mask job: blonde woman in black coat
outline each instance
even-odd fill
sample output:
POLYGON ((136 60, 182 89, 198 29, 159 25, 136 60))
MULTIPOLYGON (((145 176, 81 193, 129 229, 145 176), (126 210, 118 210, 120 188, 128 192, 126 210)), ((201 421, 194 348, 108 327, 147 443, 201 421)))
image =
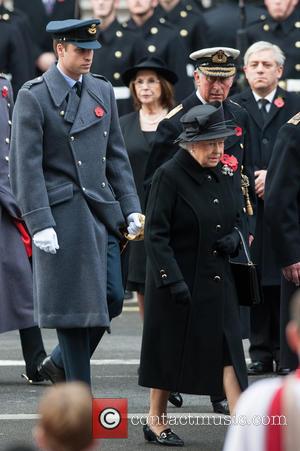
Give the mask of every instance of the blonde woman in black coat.
POLYGON ((238 313, 238 303, 228 257, 234 255, 238 248, 240 239, 236 227, 239 222, 239 203, 234 186, 234 172, 239 168, 235 157, 224 155, 224 138, 235 133, 225 125, 222 105, 216 102, 194 107, 180 119, 185 129, 178 138, 181 148, 173 158, 158 169, 154 177, 146 212, 145 243, 148 261, 145 297, 145 312, 139 384, 151 388, 148 425, 144 426, 145 440, 168 446, 183 446, 183 442, 168 426, 166 419, 169 391, 202 395, 211 395, 225 391, 231 414, 241 391, 247 387, 247 378, 238 313))
MULTIPOLYGON (((137 65, 132 67, 125 72, 122 77, 124 82, 130 89, 136 111, 121 117, 120 123, 131 165, 135 182, 143 213, 145 209, 144 175, 148 157, 151 151, 155 133, 159 122, 166 117, 168 111, 174 107, 175 102, 173 90, 173 86, 177 79, 175 73, 168 69, 165 65, 163 61, 156 57, 148 57, 141 60, 137 65)), ((138 241, 129 243, 129 269, 127 286, 128 290, 137 292, 137 296, 139 308, 142 319, 144 315, 144 298, 146 267, 146 255, 143 241, 138 241)))

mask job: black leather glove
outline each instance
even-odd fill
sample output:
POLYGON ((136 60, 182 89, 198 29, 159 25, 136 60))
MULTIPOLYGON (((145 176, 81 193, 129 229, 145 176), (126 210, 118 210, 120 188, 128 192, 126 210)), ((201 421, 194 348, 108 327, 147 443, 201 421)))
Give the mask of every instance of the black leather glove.
POLYGON ((222 255, 231 256, 236 256, 238 252, 238 247, 240 243, 240 236, 237 230, 234 230, 234 231, 226 235, 215 243, 215 249, 221 253, 222 255))
POLYGON ((178 304, 182 304, 185 305, 191 303, 191 295, 188 287, 185 281, 180 281, 173 284, 169 286, 171 296, 174 302, 178 304))

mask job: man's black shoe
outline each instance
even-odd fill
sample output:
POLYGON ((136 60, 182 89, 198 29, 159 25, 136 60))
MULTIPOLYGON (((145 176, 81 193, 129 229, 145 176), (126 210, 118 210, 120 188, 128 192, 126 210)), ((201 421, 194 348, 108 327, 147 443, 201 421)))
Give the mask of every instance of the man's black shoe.
POLYGON ((25 379, 29 384, 34 384, 32 385, 39 384, 45 381, 46 379, 38 373, 38 371, 31 377, 24 373, 21 374, 21 377, 25 379))
POLYGON ((181 407, 183 403, 183 399, 180 393, 178 392, 170 392, 170 394, 168 400, 168 401, 176 407, 180 408, 181 407))
POLYGON ((265 363, 260 361, 255 361, 248 365, 248 375, 252 376, 261 375, 268 373, 273 373, 273 362, 269 363, 265 363))
POLYGON ((125 300, 129 300, 133 299, 133 292, 128 290, 125 290, 124 297, 125 300))
POLYGON ((42 361, 43 362, 39 365, 38 370, 40 376, 47 380, 49 380, 53 383, 64 382, 66 378, 65 375, 64 369, 57 366, 54 362, 50 355, 42 361))
POLYGON ((292 371, 290 368, 286 368, 278 367, 277 372, 277 374, 281 376, 285 376, 289 375, 292 371))
POLYGON ((217 413, 226 415, 230 415, 229 407, 227 399, 224 399, 224 400, 217 402, 212 402, 212 405, 214 413, 217 413))

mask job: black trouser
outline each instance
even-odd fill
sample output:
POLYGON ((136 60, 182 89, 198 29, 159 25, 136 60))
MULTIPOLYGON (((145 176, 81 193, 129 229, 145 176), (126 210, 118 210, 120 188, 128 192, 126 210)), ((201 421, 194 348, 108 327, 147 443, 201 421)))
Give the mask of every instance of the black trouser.
POLYGON ((280 337, 280 285, 276 286, 262 286, 264 302, 262 304, 251 307, 251 315, 250 344, 249 353, 252 361, 260 361, 267 364, 272 364, 273 360, 279 363, 280 337))
POLYGON ((41 332, 38 326, 34 326, 29 328, 24 329, 20 329, 19 332, 21 343, 22 351, 26 366, 26 373, 29 379, 34 379, 37 371, 37 367, 46 356, 46 354, 43 343, 42 339, 41 332))

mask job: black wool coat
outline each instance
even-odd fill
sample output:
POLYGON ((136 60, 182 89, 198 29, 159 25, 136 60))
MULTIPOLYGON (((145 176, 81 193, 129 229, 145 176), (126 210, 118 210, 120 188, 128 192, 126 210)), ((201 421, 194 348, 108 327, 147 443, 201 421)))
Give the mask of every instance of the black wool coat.
POLYGON ((175 157, 158 169, 154 177, 146 213, 145 243, 148 260, 145 302, 145 312, 141 358, 139 385, 194 394, 215 394, 223 391, 223 355, 224 337, 227 341, 230 357, 242 389, 247 387, 247 377, 239 322, 237 298, 228 260, 213 249, 216 240, 231 232, 237 221, 239 204, 235 194, 233 177, 221 174, 221 165, 213 169, 203 168, 185 151, 181 149, 175 157), (190 305, 175 304, 170 295, 169 285, 182 280, 186 282, 193 297, 190 305))
MULTIPOLYGON (((281 268, 300 262, 300 186, 299 182, 300 178, 300 151, 299 147, 300 139, 300 113, 298 113, 296 123, 287 123, 279 131, 276 143, 269 166, 266 180, 265 199, 265 217, 270 229, 271 238, 276 258, 281 268)), ((297 288, 292 282, 288 282, 283 276, 281 290, 281 308, 280 329, 281 333, 280 354, 280 362, 282 366, 287 368, 296 369, 298 362, 296 354, 292 353, 285 338, 285 327, 290 318, 289 313, 289 309, 291 298, 297 288)))
MULTIPOLYGON (((225 142, 224 152, 237 158, 239 163, 239 170, 234 175, 237 194, 241 201, 242 219, 242 231, 247 239, 250 232, 254 236, 255 225, 255 221, 254 217, 247 217, 243 209, 244 203, 241 192, 240 175, 241 166, 244 167, 244 173, 249 177, 250 183, 249 191, 251 202, 255 210, 255 200, 254 177, 252 154, 252 146, 249 129, 249 120, 247 112, 239 105, 227 98, 223 103, 224 115, 226 120, 233 122, 238 128, 236 134, 227 138, 225 142)), ((152 178, 157 168, 172 157, 178 149, 178 144, 174 144, 174 141, 182 131, 182 125, 179 119, 193 107, 202 104, 195 91, 191 95, 184 99, 181 104, 174 108, 164 120, 160 122, 157 131, 154 144, 146 166, 145 177, 145 186, 146 192, 149 192, 152 178)))
MULTIPOLYGON (((294 93, 290 93, 279 88, 277 89, 267 120, 264 124, 256 101, 251 90, 249 88, 232 98, 247 110, 249 116, 253 154, 254 170, 267 170, 271 159, 278 131, 282 125, 290 119, 296 112, 300 110, 300 97, 294 93), (278 106, 275 104, 279 101, 278 106)), ((264 200, 257 197, 256 202, 257 208, 256 213, 256 220, 255 239, 251 247, 252 258, 259 266, 263 285, 280 285, 280 269, 275 257, 273 245, 268 228, 266 226, 264 215, 264 200)))

